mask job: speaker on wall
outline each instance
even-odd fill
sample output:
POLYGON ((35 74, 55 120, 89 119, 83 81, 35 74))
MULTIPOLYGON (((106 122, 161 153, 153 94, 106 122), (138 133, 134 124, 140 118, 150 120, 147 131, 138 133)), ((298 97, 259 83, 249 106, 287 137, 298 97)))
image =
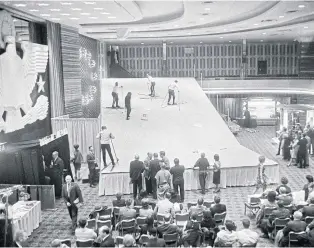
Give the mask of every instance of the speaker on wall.
POLYGON ((261 61, 258 61, 258 73, 259 75, 263 75, 267 74, 267 61, 265 60, 261 61))

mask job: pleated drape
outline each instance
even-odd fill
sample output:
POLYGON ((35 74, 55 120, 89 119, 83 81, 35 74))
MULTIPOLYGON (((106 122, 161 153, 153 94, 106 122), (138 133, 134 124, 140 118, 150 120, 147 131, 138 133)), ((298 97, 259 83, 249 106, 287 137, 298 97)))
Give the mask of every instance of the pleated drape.
POLYGON ((100 143, 98 139, 96 139, 96 135, 100 132, 100 122, 99 118, 87 118, 89 119, 81 118, 54 118, 51 120, 52 124, 53 134, 60 130, 67 128, 68 132, 70 149, 71 156, 74 151, 73 144, 79 144, 83 157, 86 162, 86 156, 88 152, 88 147, 93 146, 95 150, 95 154, 99 165, 100 157, 100 143))
POLYGON ((61 40, 61 28, 60 24, 53 23, 47 20, 47 34, 48 38, 49 58, 49 67, 50 89, 51 113, 51 117, 56 117, 61 116, 65 114, 64 93, 63 69, 62 65, 61 40))

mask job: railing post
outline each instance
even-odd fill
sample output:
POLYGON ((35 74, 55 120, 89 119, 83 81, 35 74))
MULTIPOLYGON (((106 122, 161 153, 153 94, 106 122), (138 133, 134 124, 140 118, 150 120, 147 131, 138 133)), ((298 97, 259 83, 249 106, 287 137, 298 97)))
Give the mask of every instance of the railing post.
POLYGON ((203 84, 202 71, 201 74, 201 86, 203 89, 203 84))

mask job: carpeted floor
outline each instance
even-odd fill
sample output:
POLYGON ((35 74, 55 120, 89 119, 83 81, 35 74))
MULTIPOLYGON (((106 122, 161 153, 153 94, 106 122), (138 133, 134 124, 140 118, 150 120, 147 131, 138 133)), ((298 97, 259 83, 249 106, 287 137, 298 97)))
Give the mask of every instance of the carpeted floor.
MULTIPOLYGON (((258 127, 256 133, 251 133, 244 130, 238 134, 237 138, 242 145, 267 157, 276 161, 280 164, 280 175, 285 176, 289 179, 289 184, 293 191, 302 189, 305 182, 305 175, 313 173, 312 168, 300 170, 295 167, 287 167, 287 162, 282 160, 280 156, 275 156, 278 148, 271 144, 271 138, 275 136, 275 132, 274 127, 258 127)), ((70 229, 71 222, 66 208, 62 200, 57 200, 56 205, 56 209, 52 211, 42 211, 42 222, 39 228, 34 231, 28 240, 31 247, 49 247, 52 240, 57 238, 62 239, 71 238, 74 246, 75 241, 70 229)), ((227 219, 233 220, 237 224, 238 228, 242 230, 241 221, 244 217, 244 204, 247 200, 247 196, 253 192, 253 187, 231 187, 233 188, 222 189, 220 194, 223 202, 227 205, 227 219)), ((90 188, 88 184, 80 184, 83 194, 85 204, 79 211, 79 216, 87 217, 89 213, 95 206, 110 205, 114 197, 98 197, 98 188, 90 188)), ((186 202, 194 202, 201 196, 200 192, 194 191, 186 191, 186 202)), ((258 247, 268 247, 273 246, 272 242, 262 238, 258 243, 258 247)), ((205 196, 205 200, 213 200, 213 194, 211 190, 205 196)), ((255 222, 256 221, 252 220, 252 229, 256 229, 255 222)), ((311 158, 310 165, 314 164, 311 158)), ((132 196, 125 196, 126 199, 132 196)))

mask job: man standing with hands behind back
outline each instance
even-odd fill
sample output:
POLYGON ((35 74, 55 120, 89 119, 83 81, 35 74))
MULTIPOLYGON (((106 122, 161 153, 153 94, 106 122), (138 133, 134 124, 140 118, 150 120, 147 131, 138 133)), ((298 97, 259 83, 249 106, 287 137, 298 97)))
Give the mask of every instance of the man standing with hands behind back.
POLYGON ((144 170, 144 163, 141 161, 139 161, 139 155, 136 154, 135 156, 135 160, 130 163, 130 180, 131 178, 130 185, 132 182, 133 186, 133 196, 135 200, 137 196, 137 188, 139 193, 142 189, 142 173, 144 170))
POLYGON ((62 189, 63 177, 64 163, 62 159, 59 156, 57 151, 55 151, 52 153, 52 157, 53 159, 50 167, 52 170, 53 175, 52 182, 55 187, 55 194, 56 198, 60 198, 62 189))
POLYGON ((89 146, 89 153, 87 155, 87 162, 89 171, 89 175, 90 187, 94 188, 95 187, 94 183, 95 185, 96 168, 96 160, 94 152, 94 150, 93 146, 89 146))
POLYGON ((72 182, 72 178, 68 175, 65 179, 67 183, 63 185, 62 192, 62 196, 67 207, 69 212, 70 217, 72 220, 72 235, 73 233, 74 235, 77 224, 78 208, 83 202, 82 194, 80 189, 78 185, 77 184, 72 182))

